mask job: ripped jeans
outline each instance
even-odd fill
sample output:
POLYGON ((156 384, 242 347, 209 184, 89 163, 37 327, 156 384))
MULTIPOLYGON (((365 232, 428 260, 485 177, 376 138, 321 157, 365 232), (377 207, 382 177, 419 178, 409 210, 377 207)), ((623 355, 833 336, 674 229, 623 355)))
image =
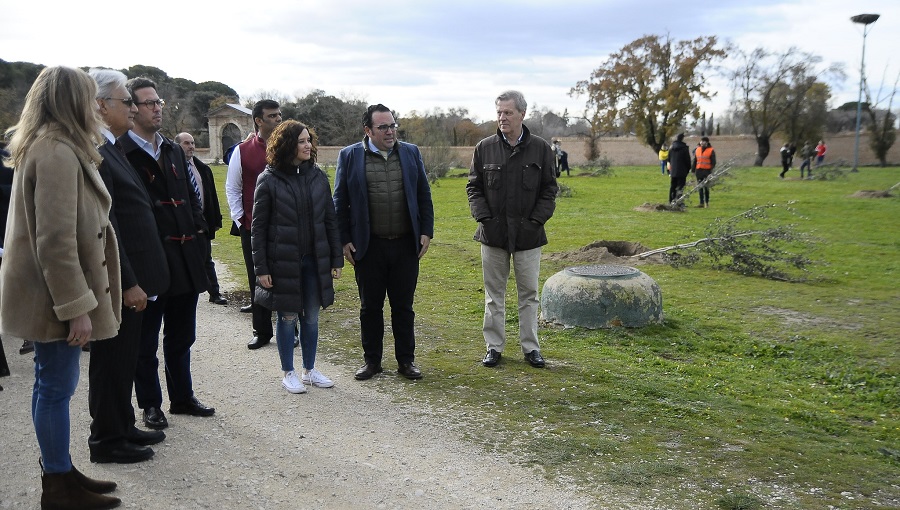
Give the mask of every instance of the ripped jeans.
POLYGON ((318 338, 318 320, 320 306, 318 276, 315 258, 306 254, 301 261, 301 283, 302 309, 299 313, 277 311, 275 334, 282 370, 286 372, 294 370, 293 356, 296 325, 299 319, 299 335, 303 366, 306 370, 313 370, 315 361, 318 338))

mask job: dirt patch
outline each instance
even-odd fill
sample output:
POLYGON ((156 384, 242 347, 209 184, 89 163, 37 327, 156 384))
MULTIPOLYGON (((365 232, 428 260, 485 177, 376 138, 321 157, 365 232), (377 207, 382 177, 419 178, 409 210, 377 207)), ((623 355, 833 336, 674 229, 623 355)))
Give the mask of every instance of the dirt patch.
POLYGON ((599 240, 573 251, 552 253, 546 256, 547 260, 562 261, 568 263, 581 264, 638 265, 652 263, 665 263, 662 255, 654 255, 640 261, 635 255, 651 250, 638 242, 599 240))
POLYGON ((890 192, 886 191, 872 190, 862 190, 855 193, 850 196, 853 198, 889 198, 893 196, 890 192))
POLYGON ((677 206, 673 206, 669 204, 649 203, 645 203, 632 209, 639 212, 685 212, 686 208, 682 205, 677 206))
POLYGON ((861 324, 846 322, 842 322, 831 318, 814 316, 793 310, 767 306, 754 308, 753 311, 759 313, 769 315, 774 315, 780 317, 787 325, 791 325, 808 327, 812 326, 817 327, 821 327, 836 328, 848 330, 857 330, 861 328, 861 324))

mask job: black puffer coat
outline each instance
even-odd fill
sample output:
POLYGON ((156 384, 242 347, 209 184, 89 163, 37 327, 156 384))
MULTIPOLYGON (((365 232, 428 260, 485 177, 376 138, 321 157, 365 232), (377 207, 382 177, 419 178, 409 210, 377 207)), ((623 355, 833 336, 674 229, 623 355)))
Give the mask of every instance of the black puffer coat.
POLYGON ((259 176, 255 190, 251 229, 252 235, 252 255, 256 275, 271 275, 273 286, 267 289, 257 284, 255 296, 257 302, 270 310, 298 313, 302 308, 301 277, 301 257, 305 254, 315 255, 322 308, 332 305, 335 297, 330 269, 344 267, 336 215, 327 176, 317 165, 306 162, 292 172, 279 171, 269 167, 259 176))

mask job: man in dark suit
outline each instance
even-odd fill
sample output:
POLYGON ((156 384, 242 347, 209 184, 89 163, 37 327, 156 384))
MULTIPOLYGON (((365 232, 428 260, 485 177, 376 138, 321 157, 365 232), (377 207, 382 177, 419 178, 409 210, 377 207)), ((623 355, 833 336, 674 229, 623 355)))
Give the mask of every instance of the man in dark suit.
POLYGON ((413 304, 419 269, 419 260, 427 251, 433 234, 434 214, 429 183, 418 146, 396 140, 398 126, 390 109, 381 104, 369 106, 363 118, 364 140, 341 150, 337 165, 334 196, 344 256, 354 267, 361 302, 360 321, 365 363, 355 374, 356 380, 365 380, 382 371, 384 324, 383 311, 385 296, 390 297, 391 321, 399 374, 410 379, 419 379, 423 374, 414 363, 415 353, 414 317, 413 304))
POLYGON ((192 185, 197 184, 195 191, 199 190, 199 197, 203 215, 208 227, 207 244, 207 257, 204 265, 209 282, 209 302, 226 306, 228 302, 221 294, 214 262, 211 256, 211 240, 215 238, 215 234, 222 226, 222 216, 213 175, 211 168, 194 155, 195 149, 195 144, 193 136, 186 132, 181 132, 174 139, 175 143, 181 146, 185 154, 187 169, 193 177, 192 185))
POLYGON ((158 373, 158 350, 160 329, 164 320, 163 346, 166 380, 170 404, 169 413, 211 417, 216 410, 204 405, 194 396, 190 363, 192 346, 196 337, 196 309, 199 294, 207 290, 208 283, 204 267, 206 256, 206 234, 208 230, 197 196, 191 188, 181 147, 161 135, 163 100, 159 98, 154 82, 146 78, 133 78, 125 84, 138 108, 132 129, 118 139, 130 163, 141 177, 153 203, 157 227, 170 273, 170 284, 167 291, 148 303, 144 316, 141 342, 135 381, 135 391, 139 405, 143 411, 143 422, 150 428, 158 430, 168 427, 168 421, 161 409, 162 395, 158 373))
POLYGON ((90 73, 98 85, 97 99, 100 114, 108 129, 102 130, 107 142, 98 148, 103 158, 99 171, 112 198, 110 220, 117 234, 122 272, 122 322, 116 338, 94 343, 89 362, 89 407, 92 420, 89 441, 91 462, 133 463, 149 459, 155 454, 149 446, 160 442, 166 437, 162 431, 143 431, 135 427, 136 420, 132 400, 132 390, 141 338, 142 316, 148 300, 165 292, 169 281, 169 273, 160 239, 157 232, 152 203, 140 177, 114 141, 133 127, 133 118, 137 110, 125 86, 127 77, 119 71, 104 69, 92 69, 90 73))

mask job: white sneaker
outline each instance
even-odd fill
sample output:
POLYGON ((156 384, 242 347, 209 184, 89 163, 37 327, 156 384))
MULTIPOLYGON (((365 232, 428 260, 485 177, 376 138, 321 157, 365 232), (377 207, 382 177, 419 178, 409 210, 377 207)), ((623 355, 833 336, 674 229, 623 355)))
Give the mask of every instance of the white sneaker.
POLYGON ((307 389, 301 381, 297 377, 295 371, 289 371, 285 376, 282 381, 282 386, 289 392, 295 394, 299 394, 306 393, 307 389))
POLYGON ((302 375, 302 382, 306 384, 310 384, 317 387, 324 388, 329 388, 334 386, 334 382, 325 376, 317 369, 313 369, 307 372, 302 375))

